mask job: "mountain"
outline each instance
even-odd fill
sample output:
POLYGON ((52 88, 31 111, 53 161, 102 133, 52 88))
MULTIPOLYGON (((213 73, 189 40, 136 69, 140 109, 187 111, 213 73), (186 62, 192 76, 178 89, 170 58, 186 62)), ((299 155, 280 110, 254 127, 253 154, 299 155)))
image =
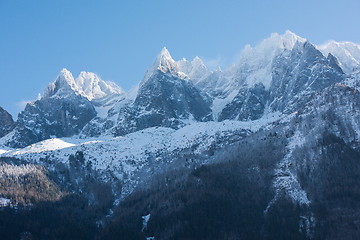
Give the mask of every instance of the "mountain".
POLYGON ((206 78, 209 73, 209 72, 202 60, 197 56, 190 62, 188 61, 184 58, 176 62, 178 66, 180 71, 184 73, 190 78, 192 82, 196 85, 196 83, 202 79, 206 78))
POLYGON ((79 89, 79 91, 83 93, 88 99, 90 101, 97 99, 103 98, 103 97, 115 94, 122 94, 123 92, 121 88, 114 83, 112 82, 106 82, 102 80, 94 73, 82 71, 79 76, 75 80, 75 82, 79 89))
POLYGON ((251 120, 255 120, 260 118, 264 115, 266 104, 267 106, 269 92, 265 90, 265 86, 261 83, 256 83, 253 87, 249 88, 245 87, 241 88, 232 101, 225 105, 225 106, 220 113, 217 120, 222 121, 227 119, 244 121, 251 120))
POLYGON ((346 85, 355 89, 358 91, 360 91, 360 71, 356 71, 351 74, 349 74, 345 80, 345 83, 346 85))
POLYGON ((341 68, 348 74, 359 68, 360 64, 360 45, 350 42, 343 42, 329 41, 328 43, 318 46, 319 50, 326 56, 330 53, 336 57, 340 63, 341 68))
POLYGON ((291 51, 286 51, 275 59, 272 74, 272 80, 269 92, 269 105, 271 109, 288 113, 295 111, 301 105, 308 101, 309 97, 313 94, 335 83, 340 82, 345 79, 345 75, 342 70, 336 58, 330 54, 326 57, 321 54, 314 45, 313 45, 307 41, 304 43, 297 42, 291 51))
POLYGON ((257 46, 253 48, 249 45, 245 46, 238 62, 224 71, 214 70, 220 74, 211 75, 197 82, 196 85, 203 89, 210 90, 209 92, 215 97, 225 98, 234 91, 238 91, 243 86, 251 87, 258 83, 262 83, 268 90, 271 83, 271 77, 272 65, 275 58, 285 50, 291 50, 297 42, 305 42, 306 40, 287 30, 286 33, 281 35, 274 33, 268 38, 264 40, 257 46))
POLYGON ((13 129, 15 124, 14 123, 12 116, 5 110, 1 107, 0 108, 0 137, 2 137, 6 135, 8 133, 13 129))
POLYGON ((12 239, 31 233, 35 238, 52 239, 64 234, 64 224, 81 238, 111 239, 120 236, 133 239, 274 239, 356 239, 360 234, 357 224, 360 220, 360 161, 360 74, 356 66, 357 44, 333 43, 319 47, 287 30, 283 35, 273 34, 255 47, 246 46, 238 62, 224 70, 218 68, 210 72, 200 58, 174 60, 167 49, 163 48, 139 84, 128 92, 124 92, 116 84, 103 81, 95 73, 83 72, 76 79, 64 68, 57 79, 46 88, 43 97, 28 104, 15 122, 3 111, 10 127, 0 141, 0 182, 3 187, 0 197, 0 208, 3 204, 7 211, 0 211, 1 228, 12 239), (8 206, 18 206, 13 212, 8 206))
POLYGON ((10 135, 6 145, 13 147, 23 147, 47 139, 54 137, 65 137, 72 136, 79 133, 86 123, 96 116, 96 112, 95 109, 88 99, 80 94, 80 90, 75 81, 71 73, 64 68, 60 73, 56 80, 47 87, 44 92, 44 96, 39 100, 28 103, 23 111, 19 113, 15 128, 10 135))
MULTIPOLYGON (((125 94, 116 84, 101 80, 96 74, 88 72, 81 72, 78 78, 74 79, 70 72, 62 71, 62 76, 45 90, 44 99, 55 95, 65 99, 74 93, 90 101, 97 114, 91 114, 74 130, 65 134, 58 130, 52 132, 52 136, 70 136, 80 133, 84 137, 91 137, 105 135, 118 136, 150 127, 167 127, 178 129, 194 121, 255 120, 270 112, 291 113, 305 103, 316 92, 344 79, 345 75, 337 59, 331 54, 324 56, 313 44, 289 31, 282 35, 273 34, 255 47, 246 46, 237 64, 231 66, 223 72, 220 68, 209 72, 200 58, 196 57, 190 62, 185 59, 175 61, 164 47, 146 73, 143 79, 135 89, 125 94)), ((24 141, 32 144, 37 139, 47 139, 50 135, 34 138, 34 141, 24 141)))
POLYGON ((277 35, 273 35, 268 39, 264 40, 260 45, 253 49, 247 48, 241 57, 242 61, 239 66, 233 77, 233 82, 239 85, 232 87, 233 91, 239 91, 229 103, 228 102, 218 116, 220 121, 227 119, 244 120, 253 120, 259 118, 267 111, 277 111, 285 113, 291 113, 307 102, 311 95, 337 82, 344 80, 345 76, 336 58, 330 54, 326 57, 312 44, 304 39, 297 37, 292 32, 288 32, 281 36, 277 35))
MULTIPOLYGON (((178 129, 193 121, 208 121, 212 120, 211 107, 211 98, 204 93, 198 90, 191 82, 187 80, 187 75, 180 71, 178 63, 174 61, 166 48, 163 48, 155 60, 153 64, 146 73, 142 81, 137 88, 134 96, 123 99, 122 102, 116 105, 111 109, 109 118, 113 118, 115 111, 118 116, 111 131, 114 136, 122 135, 155 126, 168 127, 178 129)), ((108 120, 108 125, 112 125, 108 120)))

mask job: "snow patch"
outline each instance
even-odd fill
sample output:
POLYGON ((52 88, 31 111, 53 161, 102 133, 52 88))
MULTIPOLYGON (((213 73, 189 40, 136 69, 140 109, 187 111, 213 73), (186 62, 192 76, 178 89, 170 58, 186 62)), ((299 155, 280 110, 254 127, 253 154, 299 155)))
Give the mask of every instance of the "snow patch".
POLYGON ((89 101, 96 99, 102 98, 108 95, 115 94, 122 94, 123 92, 121 88, 114 83, 112 82, 106 82, 101 79, 95 73, 82 71, 78 77, 75 81, 76 85, 80 92, 82 92, 84 96, 88 98, 89 101))
POLYGON ((257 83, 262 83, 266 89, 269 89, 272 79, 272 63, 276 56, 285 50, 292 50, 296 43, 299 42, 304 43, 307 39, 301 38, 288 30, 282 35, 277 34, 279 33, 274 33, 268 38, 264 40, 257 46, 253 48, 249 45, 246 46, 240 58, 238 66, 238 72, 242 72, 246 74, 246 82, 249 87, 253 86, 257 83))
POLYGON ((147 214, 149 215, 142 216, 143 224, 142 231, 144 231, 147 227, 148 222, 150 218, 151 214, 147 214))
POLYGON ((40 153, 46 151, 53 151, 75 146, 74 144, 66 142, 66 141, 56 138, 52 138, 54 139, 48 139, 31 145, 22 149, 17 149, 4 152, 8 155, 14 156, 19 155, 25 155, 35 153, 40 153))
POLYGON ((228 104, 234 99, 238 92, 237 90, 233 90, 226 98, 215 98, 213 101, 212 107, 213 117, 214 120, 217 120, 222 111, 225 107, 228 104))
POLYGON ((6 207, 11 205, 11 200, 9 199, 0 197, 0 207, 6 207))
POLYGON ((307 196, 306 192, 302 189, 295 173, 293 173, 292 168, 293 164, 292 153, 295 148, 301 146, 305 143, 305 139, 298 130, 291 139, 287 147, 288 153, 284 157, 278 164, 274 174, 273 186, 275 189, 275 196, 270 202, 265 210, 266 214, 270 208, 276 201, 281 194, 282 193, 286 193, 293 201, 298 203, 301 205, 309 205, 310 201, 307 196))
POLYGON ((330 41, 326 43, 316 47, 326 56, 330 53, 337 58, 340 63, 341 68, 343 69, 345 73, 352 73, 354 70, 359 69, 360 65, 360 45, 350 42, 342 42, 330 41))

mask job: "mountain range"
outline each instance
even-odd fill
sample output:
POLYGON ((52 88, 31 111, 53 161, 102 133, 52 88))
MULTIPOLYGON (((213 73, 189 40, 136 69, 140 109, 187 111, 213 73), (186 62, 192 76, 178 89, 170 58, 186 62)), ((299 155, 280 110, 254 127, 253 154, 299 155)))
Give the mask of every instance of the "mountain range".
MULTIPOLYGON (((83 72, 75 79, 67 69, 63 69, 53 83, 46 88, 42 97, 27 104, 15 122, 11 115, 0 107, 0 155, 4 172, 20 164, 34 167, 34 174, 42 174, 41 180, 57 190, 56 199, 68 192, 83 194, 89 202, 96 201, 94 188, 88 188, 88 181, 108 184, 112 194, 112 202, 108 207, 108 213, 95 219, 106 230, 99 235, 107 239, 110 230, 119 224, 128 231, 117 219, 121 216, 134 217, 123 209, 131 203, 133 197, 148 191, 146 196, 155 196, 154 187, 148 183, 177 176, 173 171, 189 176, 209 165, 209 173, 217 172, 210 167, 232 161, 250 164, 244 174, 269 192, 260 208, 264 217, 263 230, 268 238, 276 236, 269 230, 264 231, 269 223, 266 217, 279 210, 285 201, 297 207, 295 221, 300 238, 335 238, 339 236, 359 236, 360 232, 356 225, 360 219, 360 207, 354 203, 359 196, 360 134, 360 44, 331 41, 319 47, 287 30, 283 35, 275 33, 255 47, 246 45, 238 62, 224 70, 209 70, 200 58, 196 57, 191 61, 184 59, 175 61, 165 47, 161 51, 136 87, 126 92, 114 83, 104 81, 94 73, 83 72), (333 216, 342 216, 346 223, 339 225, 326 236, 326 227, 335 225, 333 216), (116 220, 109 223, 108 218, 116 220)), ((175 222, 162 228, 150 223, 160 214, 155 203, 147 202, 150 197, 143 197, 141 201, 147 204, 137 221, 142 222, 141 216, 149 214, 149 228, 146 224, 135 234, 141 234, 141 238, 154 236, 158 239, 185 238, 180 232, 187 228, 180 224, 179 231, 175 222)), ((38 202, 36 197, 21 201, 14 192, 4 191, 1 196, 14 206, 38 202)), ((176 177, 181 180, 167 182, 165 186, 177 186, 177 181, 191 181, 176 177)), ((23 173, 11 172, 16 179, 23 173)), ((159 201, 169 201, 159 196, 159 201)), ((235 239, 241 235, 234 232, 235 239)), ((207 181, 198 176, 199 181, 207 181)), ((160 215, 165 219, 169 215, 160 215)), ((217 238, 226 238, 226 234, 217 238)))

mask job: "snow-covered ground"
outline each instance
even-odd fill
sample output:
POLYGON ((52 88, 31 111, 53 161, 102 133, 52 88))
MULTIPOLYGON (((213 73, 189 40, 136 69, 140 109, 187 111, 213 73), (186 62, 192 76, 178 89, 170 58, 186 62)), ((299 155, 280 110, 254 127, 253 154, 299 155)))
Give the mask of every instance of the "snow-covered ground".
POLYGON ((0 157, 14 157, 36 163, 41 163, 41 159, 49 159, 55 161, 59 161, 68 164, 68 159, 70 155, 80 151, 84 153, 86 161, 91 161, 92 167, 98 170, 110 170, 117 178, 122 179, 124 174, 128 174, 140 168, 146 164, 149 156, 158 153, 169 153, 173 151, 190 148, 196 146, 193 150, 194 153, 200 153, 206 150, 220 138, 225 138, 233 135, 238 131, 243 131, 254 132, 280 118, 280 114, 270 114, 258 120, 245 122, 227 120, 222 122, 201 122, 193 123, 178 130, 160 127, 155 127, 142 130, 119 137, 106 136, 99 138, 82 139, 77 137, 57 139, 59 138, 48 139, 34 144, 21 149, 0 148, 0 157))
POLYGON ((300 132, 296 132, 289 142, 287 148, 288 153, 284 157, 278 164, 275 170, 275 174, 273 182, 273 186, 275 190, 275 195, 266 208, 265 213, 267 212, 273 203, 277 200, 281 193, 287 194, 293 201, 298 203, 301 205, 309 205, 310 203, 306 193, 302 188, 297 178, 296 173, 293 173, 292 169, 293 163, 294 165, 293 159, 291 155, 294 149, 301 146, 305 143, 305 139, 300 132))
POLYGON ((0 197, 0 207, 5 207, 10 206, 11 202, 11 200, 9 199, 0 197))

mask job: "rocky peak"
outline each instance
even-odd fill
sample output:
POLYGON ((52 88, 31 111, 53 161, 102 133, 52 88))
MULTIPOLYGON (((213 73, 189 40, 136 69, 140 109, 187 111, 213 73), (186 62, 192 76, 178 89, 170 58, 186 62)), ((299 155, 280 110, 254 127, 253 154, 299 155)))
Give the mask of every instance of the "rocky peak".
POLYGON ((6 135, 8 133, 13 129, 15 124, 11 115, 5 110, 1 107, 0 108, 0 137, 2 137, 6 135))
POLYGON ((82 71, 79 76, 75 81, 78 89, 86 97, 90 100, 102 98, 108 95, 117 94, 122 94, 123 92, 121 88, 114 83, 112 82, 106 82, 104 81, 97 75, 95 73, 82 71))
POLYGON ((180 78, 185 78, 186 76, 184 73, 180 72, 178 65, 176 63, 171 56, 168 50, 167 50, 165 46, 158 55, 152 65, 147 71, 144 78, 140 84, 141 85, 143 84, 155 74, 159 71, 166 74, 170 74, 180 78))
POLYGON ((338 59, 339 63, 339 64, 345 73, 350 74, 355 71, 360 67, 360 45, 350 42, 337 42, 332 40, 324 44, 317 47, 325 56, 329 54, 330 53, 338 59))
POLYGON ((54 95, 59 96, 66 96, 69 94, 74 92, 79 93, 79 90, 73 76, 71 72, 64 68, 65 69, 62 69, 60 73, 54 82, 49 84, 49 86, 45 89, 44 94, 44 98, 48 98, 54 96, 54 95))

